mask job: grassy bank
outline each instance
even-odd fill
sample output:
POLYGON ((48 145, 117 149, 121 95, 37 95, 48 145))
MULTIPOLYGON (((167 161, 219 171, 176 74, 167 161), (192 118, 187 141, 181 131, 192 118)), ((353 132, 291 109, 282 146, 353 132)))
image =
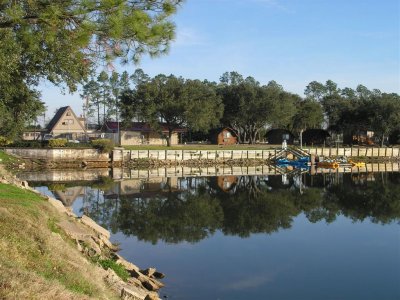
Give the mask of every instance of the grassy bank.
POLYGON ((76 248, 72 241, 64 235, 56 223, 68 217, 57 212, 45 199, 31 191, 7 184, 0 183, 0 299, 113 299, 117 296, 106 286, 94 263, 90 263, 76 248))

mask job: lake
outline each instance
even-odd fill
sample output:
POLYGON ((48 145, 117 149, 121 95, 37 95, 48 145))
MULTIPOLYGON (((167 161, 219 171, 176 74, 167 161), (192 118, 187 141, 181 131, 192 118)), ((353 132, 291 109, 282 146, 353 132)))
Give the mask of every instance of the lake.
POLYGON ((79 215, 85 213, 112 232, 112 241, 120 244, 120 254, 142 268, 155 267, 168 276, 163 281, 167 286, 160 291, 161 298, 177 299, 400 299, 400 172, 352 173, 332 173, 312 175, 298 172, 282 175, 228 176, 208 177, 168 177, 134 178, 116 181, 104 175, 93 181, 45 182, 29 182, 39 190, 52 195, 74 210, 79 215))

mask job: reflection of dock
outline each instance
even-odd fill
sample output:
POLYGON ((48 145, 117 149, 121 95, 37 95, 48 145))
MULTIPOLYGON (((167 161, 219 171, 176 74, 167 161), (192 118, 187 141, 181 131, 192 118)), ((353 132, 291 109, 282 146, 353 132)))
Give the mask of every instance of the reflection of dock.
MULTIPOLYGON (((129 179, 140 179, 166 177, 198 177, 221 176, 227 176, 231 175, 244 176, 248 175, 252 176, 257 175, 281 175, 284 171, 273 166, 263 165, 265 166, 248 166, 204 167, 198 168, 184 167, 180 166, 167 168, 160 168, 144 170, 135 170, 116 168, 112 169, 112 175, 114 180, 129 179)), ((311 174, 340 173, 364 173, 387 172, 400 172, 400 163, 372 163, 370 164, 366 164, 365 167, 340 167, 336 169, 316 169, 311 174)))
POLYGON ((21 180, 25 180, 29 182, 49 182, 47 181, 56 182, 61 182, 84 181, 95 181, 102 177, 109 177, 109 168, 103 169, 98 169, 88 169, 84 170, 80 169, 56 170, 47 170, 27 172, 22 172, 17 176, 21 180))

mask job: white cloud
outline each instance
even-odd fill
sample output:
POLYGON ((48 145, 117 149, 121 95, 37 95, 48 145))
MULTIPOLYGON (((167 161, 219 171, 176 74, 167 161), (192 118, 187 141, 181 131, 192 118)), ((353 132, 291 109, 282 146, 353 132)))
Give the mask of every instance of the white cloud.
POLYGON ((173 46, 180 46, 184 47, 189 46, 194 46, 205 45, 205 40, 204 36, 192 28, 186 27, 178 27, 177 30, 176 38, 173 44, 173 46))

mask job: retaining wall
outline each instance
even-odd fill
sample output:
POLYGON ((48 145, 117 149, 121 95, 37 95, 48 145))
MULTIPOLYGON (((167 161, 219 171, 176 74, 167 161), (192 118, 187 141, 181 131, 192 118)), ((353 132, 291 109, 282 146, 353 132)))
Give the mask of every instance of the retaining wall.
POLYGON ((4 151, 9 154, 15 155, 23 158, 38 159, 64 161, 78 160, 93 161, 109 161, 109 153, 100 153, 97 149, 89 148, 64 148, 44 149, 22 148, 5 148, 4 151))
MULTIPOLYGON (((137 159, 152 159, 178 161, 195 160, 199 159, 216 160, 249 159, 261 159, 266 160, 275 155, 280 149, 257 150, 132 150, 114 149, 112 157, 114 161, 118 162, 123 161, 127 161, 137 159)), ((357 147, 341 148, 324 148, 302 148, 306 153, 327 156, 367 157, 373 157, 392 158, 390 157, 400 158, 400 150, 398 147, 388 148, 361 148, 357 147)))
MULTIPOLYGON (((152 159, 176 161, 199 160, 197 159, 218 160, 255 159, 267 160, 275 155, 280 149, 255 150, 134 150, 114 149, 112 152, 112 160, 115 162, 127 161, 137 159, 152 159)), ((40 159, 59 161, 83 160, 88 161, 110 161, 109 153, 100 153, 98 150, 90 148, 65 148, 43 149, 19 148, 5 148, 6 153, 18 156, 23 158, 40 159)), ((324 148, 302 148, 306 153, 327 156, 336 156, 382 158, 400 158, 400 147, 386 148, 361 148, 357 147, 341 148, 324 148)))

